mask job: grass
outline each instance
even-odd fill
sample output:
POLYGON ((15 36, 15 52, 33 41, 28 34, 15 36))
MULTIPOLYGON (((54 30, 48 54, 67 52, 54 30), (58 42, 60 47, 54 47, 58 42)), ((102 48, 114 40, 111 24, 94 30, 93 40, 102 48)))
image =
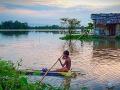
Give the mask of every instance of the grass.
POLYGON ((46 84, 42 84, 38 82, 34 83, 32 83, 28 82, 28 80, 26 76, 25 77, 24 73, 20 73, 20 72, 16 70, 16 68, 13 63, 9 62, 11 61, 1 60, 0 58, 0 90, 61 90, 60 88, 54 87, 50 85, 46 84))
POLYGON ((93 35, 70 35, 72 36, 68 35, 63 36, 65 37, 60 37, 60 39, 65 40, 77 40, 86 41, 90 41, 98 39, 101 39, 101 37, 93 35))
MULTIPOLYGON (((62 37, 60 37, 60 39, 65 40, 76 40, 87 41, 91 41, 100 39, 104 39, 104 37, 102 37, 94 35, 66 35, 62 37)), ((116 40, 120 40, 120 36, 116 36, 115 40, 116 38, 116 40)))

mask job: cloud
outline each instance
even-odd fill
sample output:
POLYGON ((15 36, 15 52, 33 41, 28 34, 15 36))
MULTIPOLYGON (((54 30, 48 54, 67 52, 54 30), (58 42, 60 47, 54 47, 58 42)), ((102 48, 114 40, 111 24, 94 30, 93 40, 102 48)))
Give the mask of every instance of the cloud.
POLYGON ((80 20, 81 20, 83 25, 91 21, 90 15, 93 13, 120 13, 120 6, 118 2, 120 0, 99 0, 101 1, 95 0, 60 0, 0 0, 0 21, 11 20, 17 20, 30 23, 32 25, 37 25, 56 24, 60 24, 59 21, 60 23, 59 19, 63 17, 76 18, 80 20))
POLYGON ((97 7, 104 6, 109 6, 116 5, 120 5, 119 0, 10 0, 6 1, 2 0, 0 2, 3 3, 9 3, 19 5, 29 6, 30 4, 30 6, 33 5, 33 6, 36 5, 41 5, 52 6, 64 8, 69 8, 79 6, 97 6, 95 7, 99 6, 97 7))
POLYGON ((1 7, 0 8, 0 12, 4 12, 6 9, 7 8, 1 7))
POLYGON ((31 4, 34 5, 44 5, 53 6, 65 8, 69 8, 79 6, 97 6, 95 7, 99 6, 97 7, 104 6, 109 6, 116 5, 120 5, 119 0, 31 0, 31 4))

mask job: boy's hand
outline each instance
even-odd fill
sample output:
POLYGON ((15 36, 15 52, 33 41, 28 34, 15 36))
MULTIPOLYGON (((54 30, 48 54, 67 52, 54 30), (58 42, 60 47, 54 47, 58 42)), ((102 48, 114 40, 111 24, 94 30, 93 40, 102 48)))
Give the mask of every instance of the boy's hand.
POLYGON ((59 61, 61 61, 59 57, 58 60, 59 61))

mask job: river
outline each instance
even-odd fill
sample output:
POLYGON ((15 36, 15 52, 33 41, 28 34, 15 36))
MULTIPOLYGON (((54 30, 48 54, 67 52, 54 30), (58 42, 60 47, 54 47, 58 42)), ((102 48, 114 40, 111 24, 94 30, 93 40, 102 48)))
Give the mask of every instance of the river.
MULTIPOLYGON (((93 41, 86 42, 77 40, 72 41, 72 42, 59 39, 61 37, 65 35, 58 32, 37 32, 31 31, 29 32, 0 32, 0 58, 1 58, 12 61, 12 62, 16 63, 22 59, 22 65, 19 69, 40 69, 44 67, 45 67, 49 68, 61 55, 64 50, 69 50, 70 52, 70 56, 72 60, 72 69, 75 70, 80 71, 86 74, 87 75, 81 76, 77 76, 76 78, 68 79, 53 77, 52 78, 53 85, 55 85, 57 80, 57 82, 60 86, 60 82, 64 81, 68 83, 68 87, 66 87, 71 89, 69 90, 80 90, 80 88, 84 86, 89 88, 89 90, 120 90, 120 41, 116 41, 115 39, 104 39, 93 41), (114 86, 110 89, 106 88, 109 86, 109 87, 114 86)), ((60 64, 58 63, 53 69, 60 68, 60 64)), ((51 77, 46 77, 48 82, 51 81, 51 77)), ((40 77, 36 77, 37 80, 40 77)), ((62 86, 67 86, 64 82, 65 85, 62 86)))

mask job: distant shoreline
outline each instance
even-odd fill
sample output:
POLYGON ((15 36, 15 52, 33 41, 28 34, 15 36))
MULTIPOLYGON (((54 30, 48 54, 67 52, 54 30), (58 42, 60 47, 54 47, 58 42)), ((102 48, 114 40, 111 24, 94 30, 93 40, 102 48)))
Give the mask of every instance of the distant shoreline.
MULTIPOLYGON (((29 26, 28 23, 24 22, 16 21, 18 20, 14 21, 10 20, 11 21, 5 21, 0 23, 0 29, 68 29, 68 27, 65 27, 57 25, 51 25, 37 26, 29 26)), ((74 29, 81 29, 81 27, 77 27, 74 29)))
MULTIPOLYGON (((46 32, 68 32, 68 29, 0 29, 0 32, 4 31, 2 32, 7 31, 19 31, 17 32, 22 31, 33 31, 46 32)), ((77 29, 76 32, 81 32, 81 29, 77 29)))

